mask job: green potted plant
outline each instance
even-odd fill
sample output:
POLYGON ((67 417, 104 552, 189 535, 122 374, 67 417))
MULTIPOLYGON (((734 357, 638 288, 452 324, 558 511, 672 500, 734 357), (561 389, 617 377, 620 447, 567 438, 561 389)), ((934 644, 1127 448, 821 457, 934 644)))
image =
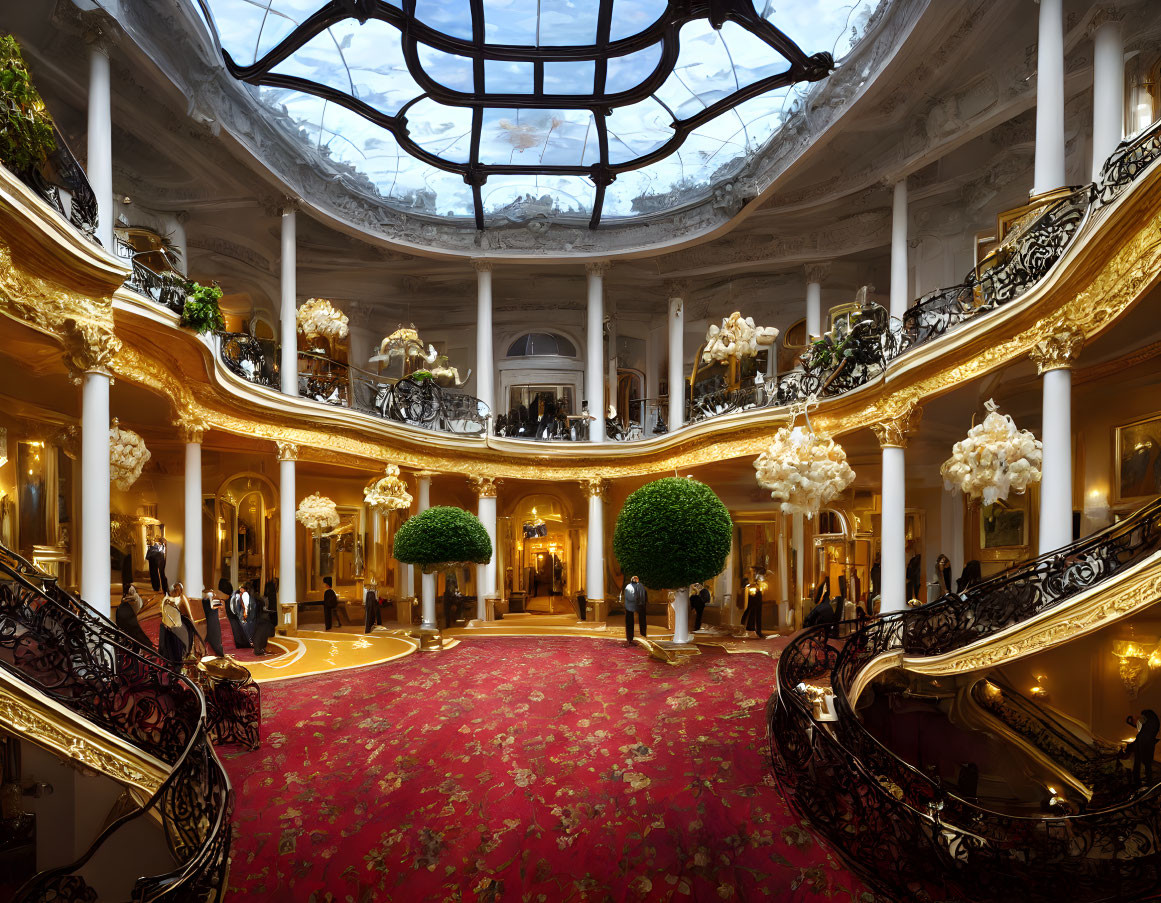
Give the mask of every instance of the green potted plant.
POLYGON ((182 312, 181 325, 200 334, 224 331, 225 322, 218 303, 223 294, 222 289, 216 284, 205 286, 193 281, 186 283, 187 295, 182 312))
MULTIPOLYGON (((420 566, 425 574, 429 574, 471 564, 484 564, 491 560, 493 550, 491 541, 484 526, 476 516, 460 508, 436 505, 404 521, 396 533, 393 549, 394 558, 402 563, 420 566)), ((428 611, 428 600, 424 600, 423 623, 426 628, 436 623, 433 599, 428 611)))
POLYGON ((10 169, 19 174, 24 174, 43 162, 56 146, 52 119, 34 85, 16 40, 10 35, 2 35, 0 39, 0 160, 10 169))
POLYGON ((675 625, 674 642, 684 644, 691 641, 688 625, 690 584, 707 581, 721 572, 731 548, 733 526, 728 510, 710 487, 691 478, 668 477, 646 484, 628 497, 618 516, 613 539, 613 551, 623 574, 637 576, 650 589, 675 591, 675 625))

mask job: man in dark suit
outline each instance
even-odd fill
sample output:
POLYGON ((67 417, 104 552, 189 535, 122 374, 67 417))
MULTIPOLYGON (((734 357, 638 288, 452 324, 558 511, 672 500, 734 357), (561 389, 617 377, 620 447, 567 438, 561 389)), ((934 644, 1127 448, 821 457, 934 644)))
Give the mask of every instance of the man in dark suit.
POLYGON ((337 626, 343 626, 341 621, 338 598, 333 588, 333 579, 329 576, 325 576, 323 581, 326 588, 323 599, 325 630, 332 630, 332 619, 337 626))
POLYGON ((695 613, 695 621, 693 629, 695 631, 701 629, 704 611, 710 601, 711 595, 709 588, 703 584, 698 584, 691 588, 690 601, 692 607, 695 613))
POLYGON ((765 638, 762 629, 762 610, 764 602, 762 588, 765 584, 765 573, 764 569, 754 568, 753 573, 753 579, 746 585, 747 602, 746 608, 743 614, 743 622, 746 630, 754 630, 758 638, 765 638))
POLYGON ((364 628, 364 633, 371 633, 375 625, 382 625, 382 617, 377 592, 377 588, 374 581, 370 581, 367 585, 364 602, 365 611, 364 628))
POLYGON ((1155 711, 1151 709, 1145 709, 1139 722, 1135 740, 1131 744, 1134 758, 1133 763, 1133 780, 1135 787, 1140 784, 1142 765, 1144 766, 1146 785, 1153 785, 1153 763, 1161 721, 1155 711))
POLYGON ((623 596, 626 612, 626 645, 632 645, 634 641, 634 614, 638 618, 641 636, 647 636, 646 622, 647 590, 636 575, 625 585, 623 596))

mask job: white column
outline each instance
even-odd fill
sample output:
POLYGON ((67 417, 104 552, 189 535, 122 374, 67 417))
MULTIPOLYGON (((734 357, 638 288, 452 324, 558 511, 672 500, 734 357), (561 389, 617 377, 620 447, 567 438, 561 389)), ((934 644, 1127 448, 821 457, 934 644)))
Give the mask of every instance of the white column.
POLYGON ((1071 418, 1071 364, 1079 353, 1083 338, 1081 333, 1066 328, 1038 343, 1030 352, 1043 382, 1042 440, 1043 446, 1042 475, 1040 489, 1039 554, 1046 554, 1072 542, 1072 441, 1071 418))
POLYGON ((477 618, 484 621, 487 617, 486 598, 495 596, 497 591, 497 491, 495 478, 486 477, 471 477, 470 479, 478 496, 478 517, 488 534, 492 547, 492 557, 486 564, 478 565, 476 569, 477 597, 477 618))
POLYGON ((589 425, 589 437, 591 442, 602 443, 606 440, 605 422, 606 406, 604 389, 605 377, 603 332, 604 308, 603 278, 610 265, 606 262, 594 262, 586 264, 587 282, 587 291, 585 395, 589 414, 594 418, 589 425))
POLYGON ((830 273, 830 263, 814 263, 806 265, 805 269, 806 279, 806 306, 805 323, 808 343, 812 338, 819 338, 823 332, 822 319, 821 290, 822 283, 830 273))
POLYGON ((202 487, 201 456, 203 432, 199 427, 183 426, 182 430, 185 447, 184 508, 184 535, 182 580, 186 594, 192 599, 200 598, 206 583, 203 571, 202 550, 203 546, 202 527, 202 487))
POLYGON ((687 644, 693 642, 689 629, 689 613, 690 609, 689 594, 689 586, 676 589, 673 605, 674 609, 674 633, 672 639, 674 643, 687 644))
MULTIPOLYGON (((608 311, 609 319, 608 339, 607 376, 606 385, 608 389, 609 396, 606 407, 611 406, 616 408, 618 401, 617 389, 618 379, 616 312, 615 308, 611 304, 608 311)), ((620 417, 623 412, 617 410, 617 416, 620 417)))
POLYGON ((1124 45, 1119 18, 1106 10, 1101 10, 1093 24, 1094 62, 1092 155, 1092 180, 1096 181, 1105 162, 1124 137, 1124 45))
POLYGON ((731 545, 721 577, 719 598, 720 598, 722 616, 721 627, 730 626, 737 623, 739 613, 735 605, 734 592, 736 580, 736 557, 733 536, 736 528, 731 528, 731 545))
POLYGON ((188 249, 188 240, 185 225, 189 215, 183 211, 172 215, 170 222, 171 240, 180 258, 177 267, 180 272, 188 277, 189 272, 188 249))
POLYGON ((110 583, 111 575, 109 551, 111 543, 109 438, 110 426, 110 377, 108 371, 94 369, 83 372, 82 383, 81 497, 81 553, 80 586, 81 598, 105 615, 111 615, 110 583))
POLYGON ((906 509, 905 486, 906 479, 905 450, 908 440, 918 423, 921 413, 921 409, 913 408, 898 417, 873 425, 872 429, 878 437, 882 453, 881 567, 881 613, 901 611, 907 607, 906 590, 906 535, 905 513, 906 509))
POLYGON ((604 525, 603 502, 607 484, 602 479, 591 479, 581 483, 588 497, 587 555, 586 562, 586 577, 585 592, 587 600, 600 601, 605 598, 604 567, 604 525))
POLYGON ((794 590, 795 594, 794 605, 796 609, 805 595, 805 559, 804 536, 804 520, 802 514, 794 514, 792 518, 792 541, 795 554, 796 580, 794 590))
MULTIPOLYGON (((421 576, 421 628, 426 629, 437 630, 438 626, 436 610, 436 574, 423 572, 421 576)), ((431 474, 420 472, 417 476, 417 512, 423 512, 430 508, 430 498, 431 474)))
POLYGON ((296 252, 296 212, 293 206, 284 208, 281 219, 281 277, 280 330, 281 350, 280 367, 282 392, 289 395, 298 395, 297 325, 296 252))
POLYGON ((296 520, 297 499, 296 494, 296 461, 299 449, 291 443, 278 442, 279 470, 279 567, 278 600, 280 604, 292 604, 299 601, 296 580, 297 553, 296 520))
POLYGON ((86 174, 98 205, 97 237, 107 251, 114 253, 114 212, 111 143, 111 84, 109 50, 103 41, 99 39, 90 45, 90 69, 88 106, 86 174))
POLYGON ((1062 0, 1039 0, 1039 14, 1037 76, 1036 139, 1032 195, 1039 195, 1065 186, 1064 62, 1064 37, 1062 0))
POLYGON ((686 396, 684 370, 684 290, 679 294, 671 287, 668 308, 668 383, 669 397, 668 426, 671 431, 684 424, 686 396))
POLYGON ((485 260, 474 260, 473 265, 477 273, 476 376, 476 397, 486 405, 494 420, 496 413, 494 407, 494 400, 493 305, 492 262, 485 260))
POLYGON ((788 546, 790 538, 787 534, 787 527, 788 519, 786 514, 779 514, 779 530, 777 550, 779 577, 779 630, 785 632, 792 630, 792 626, 790 613, 793 609, 790 595, 788 546))
POLYGON ((906 177, 895 183, 893 194, 889 313, 892 318, 901 319, 905 313, 909 304, 908 289, 908 214, 906 177))

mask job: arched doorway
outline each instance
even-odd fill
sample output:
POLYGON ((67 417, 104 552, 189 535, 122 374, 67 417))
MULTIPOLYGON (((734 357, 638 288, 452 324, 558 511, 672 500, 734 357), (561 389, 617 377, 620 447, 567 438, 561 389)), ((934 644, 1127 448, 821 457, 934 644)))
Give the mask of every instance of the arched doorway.
POLYGON ((214 500, 215 529, 210 540, 214 543, 213 579, 215 586, 224 576, 234 587, 258 581, 259 592, 275 571, 278 544, 277 527, 278 493, 272 482, 266 477, 256 472, 243 472, 230 477, 217 488, 214 500))
POLYGON ((515 503, 508 518, 512 545, 505 577, 513 592, 523 594, 525 611, 536 614, 575 614, 574 598, 579 588, 577 572, 579 556, 579 530, 572 524, 571 511, 557 495, 545 493, 535 493, 524 496, 515 503))

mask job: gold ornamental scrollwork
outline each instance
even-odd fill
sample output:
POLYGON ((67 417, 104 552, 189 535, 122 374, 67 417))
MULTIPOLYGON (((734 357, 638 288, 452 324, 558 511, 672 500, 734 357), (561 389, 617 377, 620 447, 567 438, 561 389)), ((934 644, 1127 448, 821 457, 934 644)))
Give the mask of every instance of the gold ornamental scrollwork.
POLYGON ((895 414, 869 426, 875 434, 881 447, 893 447, 906 448, 912 435, 916 432, 922 416, 922 408, 917 404, 911 401, 895 414))
POLYGON ((590 477, 579 481, 581 489, 586 498, 597 498, 606 499, 609 481, 603 478, 595 477, 590 477))
POLYGON ((91 372, 101 373, 111 377, 113 373, 113 363, 122 346, 111 327, 89 320, 71 320, 66 322, 62 335, 65 345, 67 361, 74 381, 78 382, 83 374, 91 372))
POLYGON ((1037 366, 1038 376, 1055 369, 1070 369, 1079 354, 1084 342, 1084 333, 1068 322, 1060 324, 1059 328, 1038 341, 1029 352, 1030 357, 1037 366))
POLYGON ((175 425, 183 442, 201 444, 203 441, 205 432, 210 429, 210 422, 201 412, 195 409, 187 409, 178 413, 175 425))
POLYGON ((468 480, 478 498, 496 498, 498 494, 498 482, 497 478, 491 476, 475 475, 469 475, 468 480))
POLYGON ((278 461, 295 461, 299 458, 300 449, 299 445, 288 441, 276 440, 275 443, 277 447, 278 461))

